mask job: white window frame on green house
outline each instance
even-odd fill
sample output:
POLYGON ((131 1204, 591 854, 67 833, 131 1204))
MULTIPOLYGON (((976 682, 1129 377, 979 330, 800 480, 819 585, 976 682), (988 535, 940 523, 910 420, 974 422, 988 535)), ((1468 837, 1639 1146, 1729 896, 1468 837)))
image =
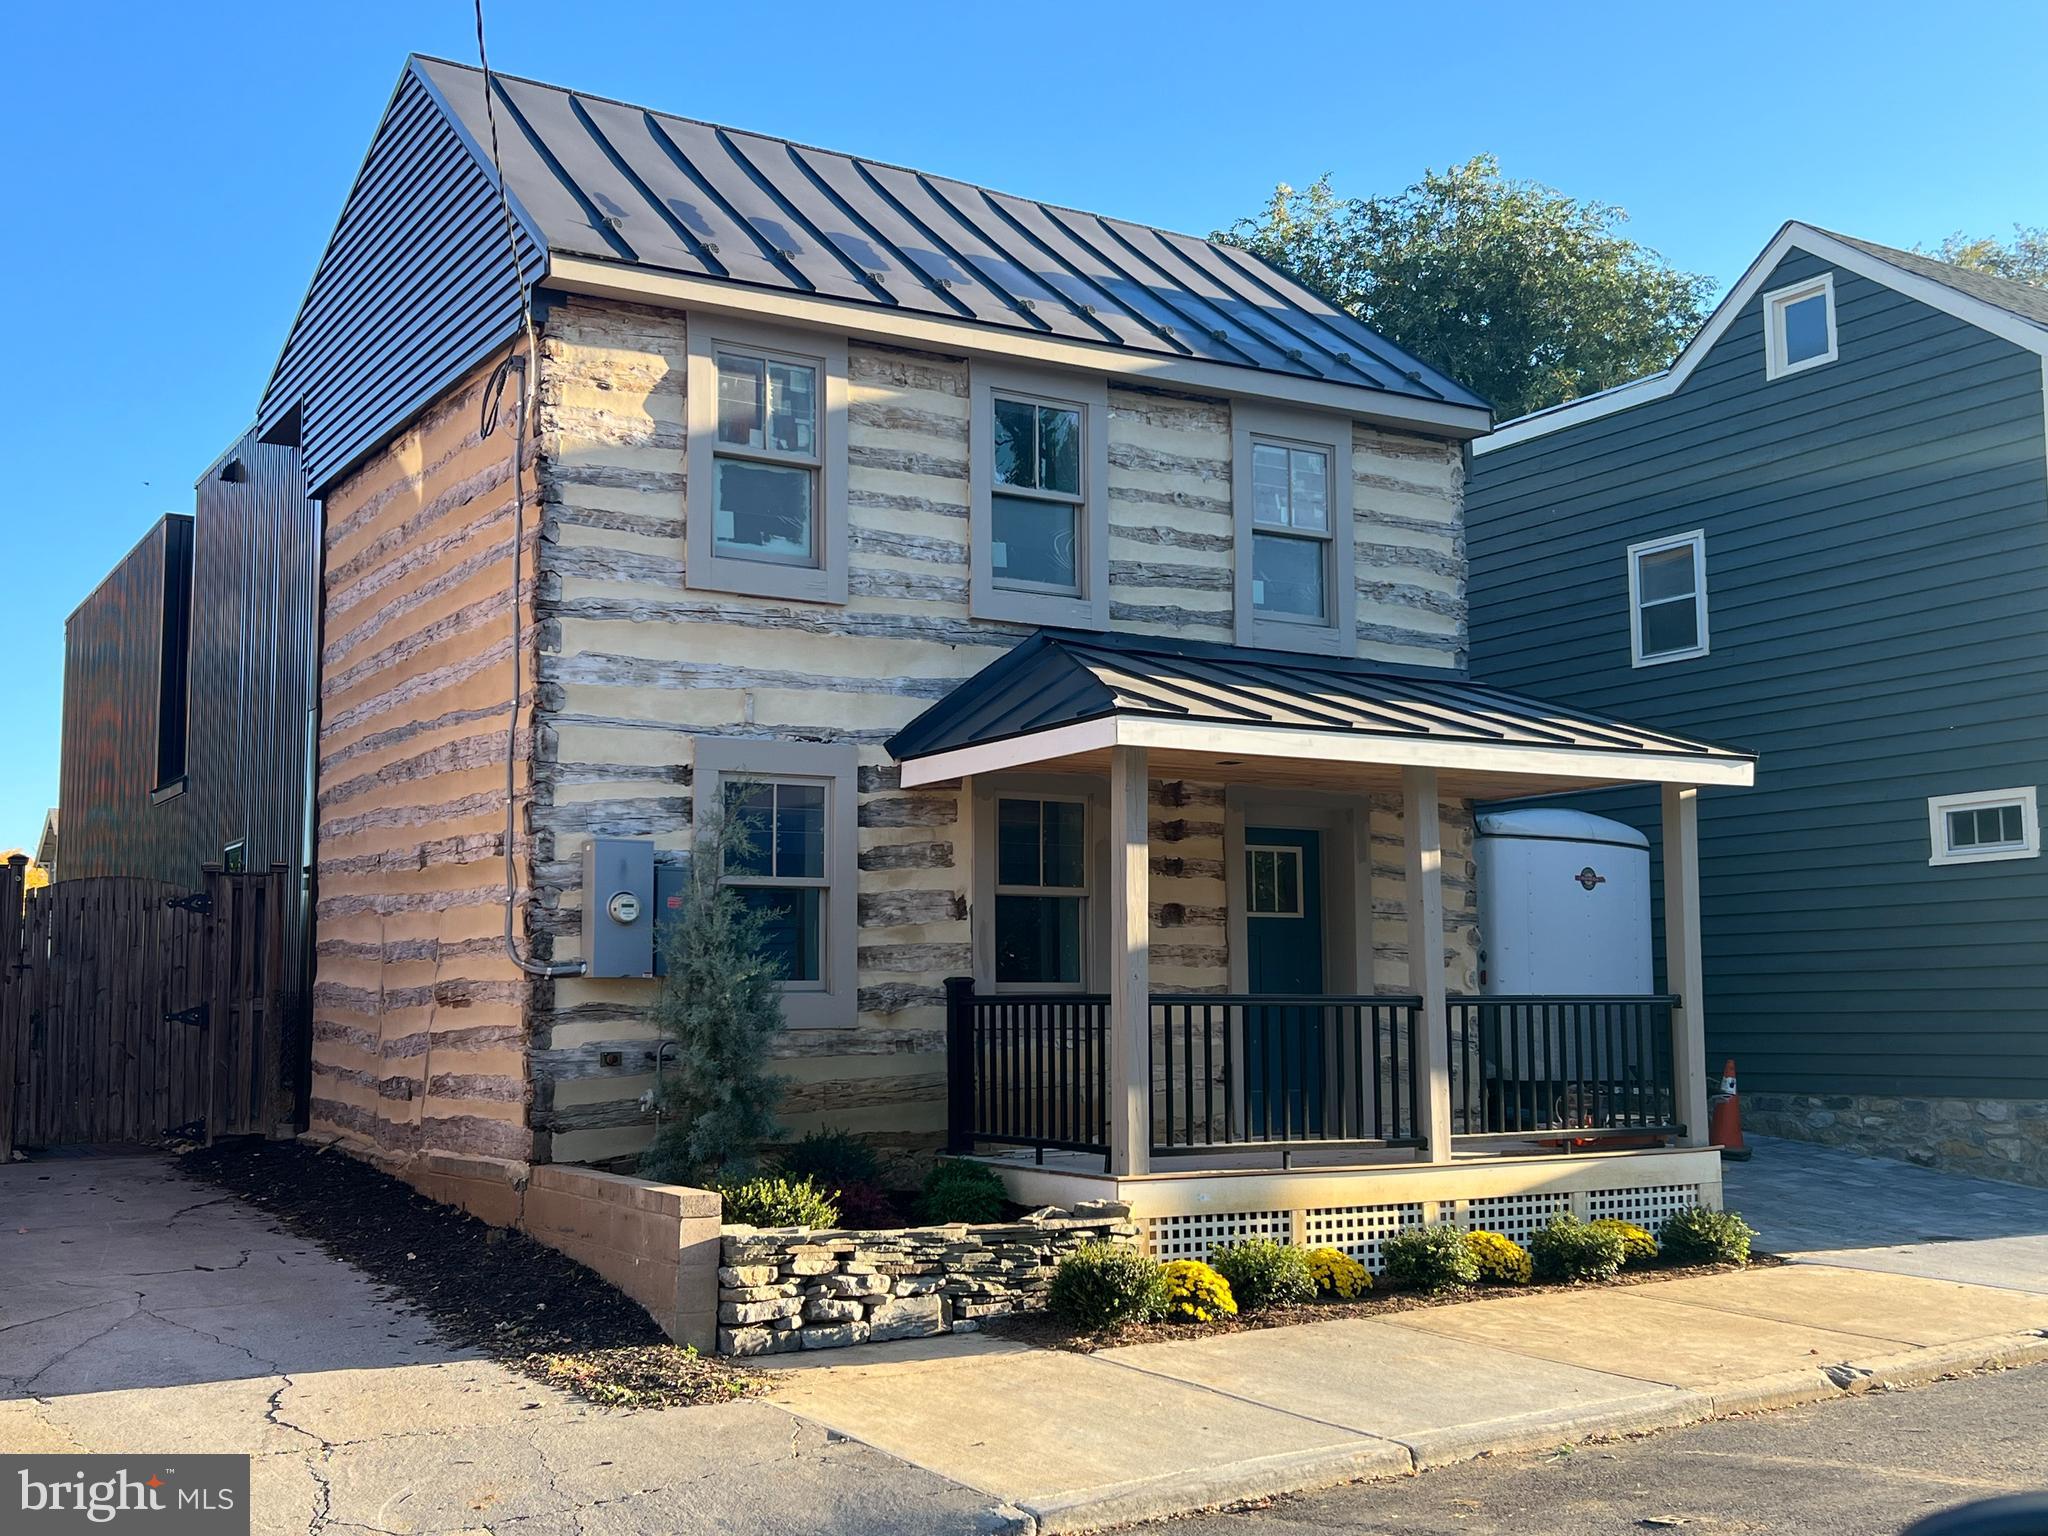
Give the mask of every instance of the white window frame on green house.
POLYGON ((843 336, 762 326, 693 311, 687 317, 685 583, 687 587, 773 598, 841 604, 847 600, 847 345, 843 336), (809 557, 792 557, 765 550, 750 553, 721 537, 717 506, 721 464, 757 464, 772 470, 809 473, 811 518, 809 557), (771 364, 790 364, 814 370, 812 452, 781 448, 768 441, 767 424, 774 400, 763 396, 761 443, 721 442, 720 356, 760 361, 765 380, 771 364))
POLYGON ((2034 785, 2006 789, 1931 797, 1928 801, 1931 852, 1928 864, 1938 866, 1984 863, 2040 857, 2041 839, 2037 794, 2034 785), (1968 818, 1969 837, 1959 838, 1959 818, 1968 818))
POLYGON ((971 550, 969 604, 974 617, 1036 625, 1105 630, 1110 626, 1107 493, 1109 420, 1107 379, 1097 376, 1021 368, 977 360, 970 364, 969 488, 971 550), (1035 463, 1033 483, 1004 482, 997 478, 996 410, 998 401, 1043 410, 1076 412, 1081 438, 1077 458, 1078 482, 1073 491, 1041 489, 1035 463), (1008 578, 997 562, 1005 552, 995 535, 996 497, 1074 510, 1073 589, 1008 578))
POLYGON ((1761 301, 1764 320, 1767 380, 1776 380, 1837 361, 1838 345, 1833 277, 1831 271, 1816 278, 1782 287, 1764 294, 1761 301), (1793 306, 1816 299, 1822 301, 1826 342, 1824 350, 1795 360, 1790 357, 1788 312, 1793 306))
POLYGON ((819 976, 815 981, 787 981, 782 988, 785 1020, 790 1028, 820 1029, 853 1027, 858 1019, 857 932, 857 749, 849 744, 701 737, 695 740, 692 778, 694 823, 698 831, 727 800, 728 786, 743 784, 818 785, 824 789, 823 874, 785 879, 773 875, 735 875, 724 882, 735 886, 820 888, 826 893, 820 911, 819 976))
POLYGON ((1687 533, 1641 542, 1627 547, 1627 565, 1631 662, 1633 668, 1660 665, 1710 655, 1710 642, 1704 530, 1694 530, 1687 533), (1693 644, 1651 652, 1645 649, 1643 617, 1645 608, 1672 606, 1685 602, 1693 604, 1694 636, 1693 644), (1640 566, 1645 558, 1683 549, 1691 551, 1692 589, 1689 593, 1645 598, 1640 566))
POLYGON ((1310 412, 1282 410, 1239 400, 1232 405, 1232 476, 1235 538, 1234 635, 1239 645, 1337 655, 1356 654, 1357 581, 1354 550, 1352 425, 1348 418, 1310 412), (1328 528, 1314 528, 1312 517, 1296 518, 1291 472, 1286 523, 1259 519, 1256 467, 1260 449, 1323 454, 1326 468, 1325 500, 1328 528), (1319 619, 1267 609, 1256 573, 1258 546, 1262 538, 1316 546, 1321 554, 1325 614, 1319 619))
POLYGON ((1101 781, 1066 775, 1007 775, 971 779, 973 917, 971 927, 973 974, 978 991, 1020 993, 1082 993, 1100 989, 1108 950, 1107 849, 1107 785, 1101 781), (1079 888, 1003 884, 1000 877, 999 801, 1022 800, 1081 805, 1083 814, 1083 884, 1079 888), (998 911, 1001 898, 1007 896, 1079 898, 1080 974, 1074 982, 999 981, 996 974, 998 911))

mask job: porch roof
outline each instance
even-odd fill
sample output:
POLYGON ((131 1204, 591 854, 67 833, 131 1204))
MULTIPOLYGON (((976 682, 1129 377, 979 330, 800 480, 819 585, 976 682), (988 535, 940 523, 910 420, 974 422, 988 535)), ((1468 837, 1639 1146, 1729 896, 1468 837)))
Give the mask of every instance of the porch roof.
POLYGON ((1505 692, 1454 672, 1151 637, 1041 630, 966 681, 888 740, 906 787, 1021 767, 1099 772, 1113 746, 1153 748, 1154 775, 1250 777, 1271 785, 1357 788, 1397 782, 1402 767, 1435 767, 1448 797, 1500 798, 1621 783, 1753 784, 1755 754, 1505 692), (1232 774, 1247 759, 1260 759, 1254 774, 1232 774))

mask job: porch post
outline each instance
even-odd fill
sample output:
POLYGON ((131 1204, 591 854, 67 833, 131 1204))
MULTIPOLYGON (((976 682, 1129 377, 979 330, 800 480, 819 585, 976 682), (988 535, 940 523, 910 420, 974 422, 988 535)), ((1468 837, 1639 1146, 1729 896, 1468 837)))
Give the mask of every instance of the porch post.
POLYGON ((1440 815, 1435 768, 1411 767, 1403 770, 1403 816, 1405 851, 1405 888, 1410 990, 1421 998, 1420 1022, 1414 1047, 1422 1098, 1416 1108, 1429 1162, 1450 1162, 1452 1128, 1449 1065, 1440 815))
POLYGON ((1698 844, 1698 789, 1688 785, 1662 785, 1662 846, 1667 990, 1680 998, 1673 1015, 1672 1038, 1675 1106, 1686 1128, 1685 1145, 1708 1146, 1708 1118, 1702 948, 1700 928, 1698 844))
POLYGON ((1110 1118, 1110 1174, 1135 1175, 1149 1172, 1151 1087, 1150 1081, 1148 764, 1146 748, 1118 746, 1111 749, 1110 799, 1109 1052, 1108 1110, 1110 1118))

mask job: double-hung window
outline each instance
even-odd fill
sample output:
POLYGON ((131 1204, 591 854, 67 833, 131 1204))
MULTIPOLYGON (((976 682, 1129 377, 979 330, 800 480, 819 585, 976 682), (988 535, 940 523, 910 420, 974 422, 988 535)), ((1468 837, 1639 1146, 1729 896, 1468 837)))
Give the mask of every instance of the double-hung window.
POLYGON ((1838 356, 1832 272, 1815 279, 1775 290, 1763 296, 1767 379, 1774 379, 1830 363, 1838 356))
POLYGON ((846 364, 844 343, 834 338, 724 323, 707 316, 690 317, 687 395, 686 581, 690 586, 776 597, 843 602, 846 594, 844 497, 846 364))
POLYGON ((1630 546, 1628 553, 1632 665, 1641 667, 1708 655, 1709 647, 1704 540, 1703 530, 1630 546))
POLYGON ((1999 861, 2040 856, 2041 844, 2036 787, 2028 786, 2010 789, 1933 797, 1928 801, 1932 850, 1929 864, 1942 865, 1999 861))
POLYGON ((720 880, 763 919, 765 948, 782 976, 784 1016, 792 1028, 851 1026, 857 1019, 857 907, 856 752, 846 745, 701 737, 695 742, 693 778, 700 831, 715 806, 733 823, 720 880))
POLYGON ((993 978, 996 984, 1080 989, 1084 981, 1088 902, 1086 808, 1083 799, 1000 795, 996 802, 996 867, 993 978))
POLYGON ((972 371, 970 395, 971 609, 978 617, 1099 629, 1108 628, 1107 489, 1107 386, 1105 380, 976 363, 972 371))
POLYGON ((1353 568, 1351 437, 1349 420, 1286 412, 1240 403, 1233 407, 1233 481, 1237 551, 1235 631, 1239 643, 1347 655, 1355 649, 1356 578, 1353 568))

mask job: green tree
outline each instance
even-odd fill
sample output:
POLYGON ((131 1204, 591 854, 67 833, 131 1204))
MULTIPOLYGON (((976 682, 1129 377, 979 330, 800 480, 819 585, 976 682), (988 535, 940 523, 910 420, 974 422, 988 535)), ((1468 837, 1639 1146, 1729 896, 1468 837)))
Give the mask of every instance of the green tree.
POLYGON ((660 1130, 639 1164, 642 1175, 670 1182, 713 1184, 745 1180, 757 1171, 759 1146, 782 1135, 775 1116, 788 1080, 769 1072, 770 1049, 784 1026, 780 992, 782 967, 766 940, 767 914, 746 904, 721 878, 730 857, 763 831, 721 809, 700 824, 679 910, 658 916, 658 938, 667 967, 654 1010, 655 1021, 669 1043, 659 1103, 660 1130))
POLYGON ((2029 227, 2015 223, 2012 241, 2006 243, 1992 237, 1967 237, 1959 232, 1949 236, 1931 253, 1916 245, 1915 251, 1967 269, 2048 289, 2048 227, 2029 227))
POLYGON ((1399 194, 1362 199, 1338 198, 1327 174, 1303 191, 1281 183, 1262 214, 1217 235, 1276 262, 1393 341, 1493 402, 1501 421, 1622 383, 1666 366, 1704 320, 1713 281, 1674 269, 1661 255, 1618 232, 1628 216, 1617 206, 1575 199, 1543 184, 1502 178, 1495 156, 1482 155, 1442 172, 1432 170, 1399 194))

